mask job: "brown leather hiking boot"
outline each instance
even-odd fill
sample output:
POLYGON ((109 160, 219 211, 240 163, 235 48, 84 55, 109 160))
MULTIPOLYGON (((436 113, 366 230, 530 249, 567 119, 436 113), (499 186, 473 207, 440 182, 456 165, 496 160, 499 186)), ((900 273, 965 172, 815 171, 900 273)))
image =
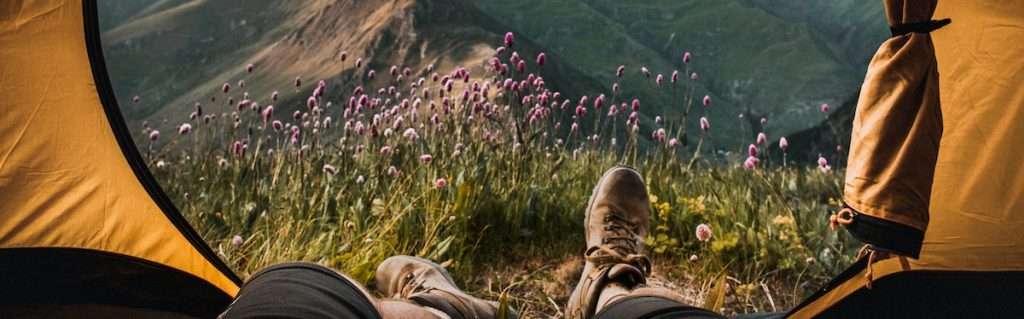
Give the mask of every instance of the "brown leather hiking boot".
POLYGON ((594 316, 602 289, 612 281, 627 287, 633 287, 644 284, 651 267, 649 259, 644 254, 644 240, 649 226, 650 210, 648 195, 642 177, 632 168, 618 166, 606 171, 593 190, 587 209, 585 219, 586 261, 581 278, 570 298, 566 311, 567 319, 588 319, 594 316))
MULTIPOLYGON (((391 298, 408 300, 416 304, 438 310, 446 314, 453 319, 478 319, 497 318, 499 310, 497 302, 480 299, 469 295, 458 288, 449 274, 443 267, 426 259, 409 256, 393 256, 383 261, 378 267, 375 274, 375 282, 378 290, 385 296, 391 298)), ((510 308, 508 318, 516 318, 519 316, 510 308)))

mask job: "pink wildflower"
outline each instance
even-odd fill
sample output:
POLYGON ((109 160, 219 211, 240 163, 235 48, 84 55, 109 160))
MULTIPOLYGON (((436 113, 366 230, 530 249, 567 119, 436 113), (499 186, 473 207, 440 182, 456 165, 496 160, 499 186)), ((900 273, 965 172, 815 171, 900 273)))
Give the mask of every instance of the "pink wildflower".
POLYGON ((508 48, 512 47, 514 43, 514 34, 511 32, 507 32, 504 37, 504 46, 508 48))
POLYGON ((666 137, 666 132, 664 128, 659 128, 659 129, 655 131, 652 135, 653 139, 659 142, 664 142, 666 137))
POLYGON ((743 166, 745 168, 749 170, 755 169, 761 161, 756 157, 750 156, 744 161, 743 166))
POLYGON ((711 227, 707 224, 701 223, 696 228, 695 233, 698 240, 704 242, 708 241, 713 235, 711 227))
POLYGON ((322 170, 325 174, 332 175, 336 174, 337 170, 334 166, 327 164, 325 164, 322 169, 322 170))
POLYGON ((315 97, 311 96, 307 98, 306 105, 308 109, 312 109, 318 106, 317 100, 315 97))
POLYGON ((192 129, 192 125, 188 123, 184 123, 179 126, 178 131, 180 135, 184 135, 188 134, 191 130, 192 129))

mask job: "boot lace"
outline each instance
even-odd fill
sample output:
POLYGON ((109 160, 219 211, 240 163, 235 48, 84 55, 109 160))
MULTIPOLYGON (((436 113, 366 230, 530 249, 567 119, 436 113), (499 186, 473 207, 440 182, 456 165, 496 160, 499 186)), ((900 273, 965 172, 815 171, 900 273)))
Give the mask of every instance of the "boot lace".
POLYGON ((638 268, 645 274, 650 273, 651 263, 647 256, 639 253, 641 249, 640 238, 638 234, 639 227, 620 214, 616 211, 612 211, 604 217, 603 224, 604 235, 601 244, 590 248, 586 254, 586 259, 598 265, 629 264, 638 268))

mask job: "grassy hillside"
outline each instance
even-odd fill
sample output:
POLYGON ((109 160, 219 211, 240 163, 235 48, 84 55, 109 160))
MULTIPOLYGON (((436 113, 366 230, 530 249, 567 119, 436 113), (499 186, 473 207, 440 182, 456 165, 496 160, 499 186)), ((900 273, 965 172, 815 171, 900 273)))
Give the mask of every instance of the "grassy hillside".
MULTIPOLYGON (((619 140, 592 135, 627 120, 627 112, 595 125, 576 127, 578 123, 602 118, 601 114, 558 115, 574 111, 557 107, 566 97, 554 97, 544 85, 520 89, 494 87, 492 91, 474 90, 470 99, 457 98, 435 106, 402 100, 399 91, 378 91, 379 86, 369 85, 367 97, 382 104, 328 105, 321 98, 297 117, 276 111, 216 113, 175 119, 176 130, 157 135, 148 127, 139 136, 154 171, 176 203, 217 252, 244 276, 270 264, 292 260, 314 261, 339 269, 369 284, 376 265, 389 256, 403 254, 423 256, 447 265, 460 285, 476 295, 494 299, 504 296, 528 318, 560 317, 582 265, 584 208, 592 186, 606 168, 623 163, 642 171, 651 194, 652 220, 644 242, 655 266, 650 284, 674 289, 695 305, 705 305, 729 313, 786 310, 850 264, 858 244, 843 232, 830 232, 827 216, 838 208, 843 174, 828 168, 787 165, 771 157, 774 146, 756 146, 746 168, 719 165, 707 160, 714 153, 705 148, 694 153, 675 144, 672 131, 641 150, 639 143, 647 134, 636 131, 619 140), (702 224, 713 229, 711 238, 701 242, 693 231, 702 224), (726 300, 705 304, 711 291, 725 290, 726 300), (536 105, 528 101, 548 96, 555 104, 536 105), (537 114, 526 122, 524 113, 537 114)), ((485 83, 501 83, 510 77, 491 72, 480 76, 485 83)), ((429 81, 424 88, 435 92, 446 85, 429 81)), ((701 141, 711 144, 719 135, 704 134, 701 141)), ((401 83, 403 89, 417 84, 401 83)))

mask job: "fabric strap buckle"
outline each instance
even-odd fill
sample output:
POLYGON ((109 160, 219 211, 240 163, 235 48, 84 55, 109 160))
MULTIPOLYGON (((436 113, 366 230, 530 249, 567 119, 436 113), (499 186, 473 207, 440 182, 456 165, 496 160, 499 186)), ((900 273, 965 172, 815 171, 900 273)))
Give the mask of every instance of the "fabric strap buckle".
POLYGON ((901 24, 890 26, 890 30, 893 37, 901 36, 910 33, 929 33, 945 26, 951 23, 951 19, 947 18, 946 19, 925 21, 901 24))

